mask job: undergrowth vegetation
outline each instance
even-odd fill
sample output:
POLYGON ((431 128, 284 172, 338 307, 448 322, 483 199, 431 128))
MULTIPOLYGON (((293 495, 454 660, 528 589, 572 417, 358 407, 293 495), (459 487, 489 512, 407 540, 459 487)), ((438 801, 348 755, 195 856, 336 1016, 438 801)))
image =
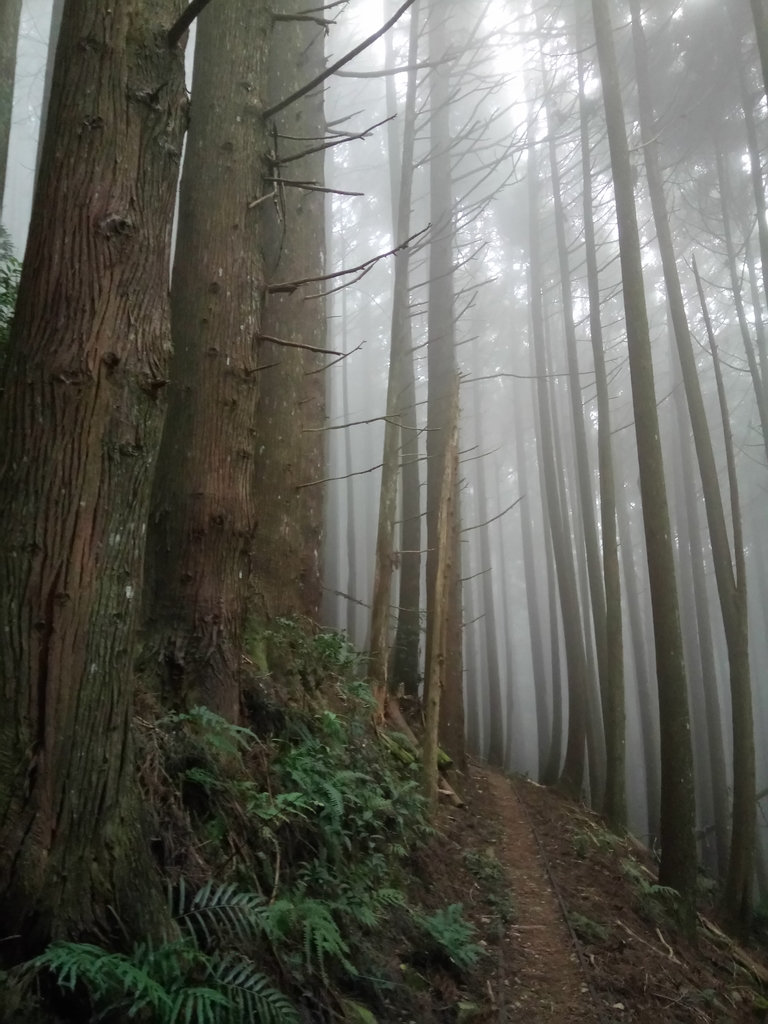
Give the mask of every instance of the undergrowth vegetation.
POLYGON ((251 638, 253 669, 245 697, 250 727, 230 724, 203 707, 168 713, 148 694, 141 695, 136 718, 140 782, 150 817, 153 852, 166 881, 170 925, 163 943, 129 943, 117 933, 110 949, 90 943, 59 942, 5 976, 25 994, 55 1007, 63 1018, 81 1021, 129 1017, 163 1024, 261 1021, 265 1024, 355 1019, 353 1007, 384 1007, 401 981, 397 962, 440 960, 460 975, 472 968, 482 953, 458 904, 428 914, 418 906, 409 860, 431 837, 417 766, 402 764, 371 728, 372 699, 368 687, 355 678, 358 659, 340 635, 309 635, 295 623, 283 621, 251 638))
POLYGON ((14 254, 10 238, 5 229, 0 224, 0 368, 3 361, 16 301, 21 270, 21 264, 14 254))

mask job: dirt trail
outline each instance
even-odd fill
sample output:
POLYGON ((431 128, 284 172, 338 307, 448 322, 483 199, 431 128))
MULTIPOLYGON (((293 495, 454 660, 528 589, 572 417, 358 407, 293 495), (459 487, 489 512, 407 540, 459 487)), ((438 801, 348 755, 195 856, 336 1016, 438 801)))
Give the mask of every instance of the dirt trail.
POLYGON ((529 1024, 577 1024, 581 1022, 597 1022, 598 1018, 568 930, 525 811, 516 795, 514 782, 494 772, 476 768, 473 772, 477 789, 475 806, 496 818, 500 827, 494 849, 495 855, 506 870, 517 917, 502 941, 503 957, 498 988, 506 993, 504 1000, 507 1019, 524 1021, 529 1024))

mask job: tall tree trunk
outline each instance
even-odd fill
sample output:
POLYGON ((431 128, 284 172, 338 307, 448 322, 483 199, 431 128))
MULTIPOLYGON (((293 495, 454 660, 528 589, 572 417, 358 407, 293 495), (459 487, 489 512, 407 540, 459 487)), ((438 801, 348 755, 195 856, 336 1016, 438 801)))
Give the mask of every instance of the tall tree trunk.
POLYGON ((766 339, 765 324, 763 320, 761 302, 758 282, 754 258, 751 245, 748 239, 745 248, 745 253, 750 283, 750 290, 760 366, 760 374, 762 382, 768 380, 768 343, 766 339))
MULTIPOLYGON (((402 428, 401 453, 401 507, 402 511, 399 591, 397 623, 392 662, 392 679, 412 703, 418 700, 420 676, 419 652, 421 633, 420 609, 421 595, 421 549, 422 545, 421 506, 421 486, 419 464, 419 437, 416 410, 416 391, 411 317, 406 317, 402 373, 401 422, 402 428)), ((396 76, 391 74, 386 76, 387 131, 392 207, 393 236, 397 228, 401 167, 402 163, 397 118, 396 76)), ((386 68, 395 68, 395 56, 392 42, 393 32, 388 32, 385 38, 386 68)), ((419 7, 411 8, 411 19, 418 21, 419 7)), ((395 0, 389 0, 389 15, 395 14, 395 0)))
POLYGON ((260 114, 264 103, 266 58, 270 21, 264 1, 238 0, 221 8, 208 7, 201 16, 197 26, 193 88, 194 113, 190 126, 180 192, 177 242, 171 296, 173 350, 169 411, 158 462, 148 541, 148 663, 156 659, 161 681, 171 700, 182 705, 201 703, 231 721, 238 719, 243 630, 245 625, 249 554, 255 521, 253 495, 254 422, 258 392, 257 354, 265 280, 260 252, 263 209, 248 207, 266 171, 267 131, 260 114))
POLYGON ((726 254, 735 308, 752 381, 760 418, 764 447, 768 458, 768 396, 765 391, 765 383, 761 377, 747 320, 741 290, 741 280, 737 269, 728 202, 729 191, 725 164, 719 142, 716 148, 716 160, 726 254))
MULTIPOLYGON (((538 747, 538 782, 544 781, 550 749, 549 720, 547 705, 547 679, 545 667, 541 619, 533 542, 533 496, 529 485, 523 419, 521 409, 522 387, 518 386, 513 396, 514 422, 517 464, 517 477, 520 495, 524 496, 521 505, 521 531, 527 614, 529 626, 538 747)), ((557 621, 553 627, 557 636, 557 621)), ((559 772, 559 755, 556 776, 559 772)))
MULTIPOLYGON (((452 141, 450 127, 450 61, 445 60, 449 49, 445 14, 448 6, 443 0, 431 12, 429 27, 429 61, 434 65, 430 78, 430 213, 431 231, 429 264, 427 361, 428 365, 427 500, 427 557, 426 561, 427 607, 426 663, 430 663, 434 631, 437 627, 433 605, 437 567, 437 534, 442 471, 449 435, 450 413, 456 366, 453 281, 454 221, 451 163, 452 141)), ((443 747, 461 768, 464 764, 464 723, 462 673, 462 619, 460 521, 458 500, 453 518, 453 554, 450 563, 448 650, 441 707, 440 737, 443 747)), ((425 699, 428 698, 429 679, 425 677, 425 699)))
MULTIPOLYGON (((731 424, 717 344, 707 308, 703 289, 694 258, 693 266, 714 365, 724 438, 729 487, 734 559, 731 578, 731 605, 723 613, 728 651, 733 728, 733 806, 730 853, 723 896, 724 909, 732 928, 747 935, 752 914, 752 892, 756 835, 756 775, 752 697, 749 656, 747 577, 739 489, 731 424)), ((717 558, 713 545, 717 576, 717 558)))
MULTIPOLYGON (((738 728, 734 709, 734 761, 740 764, 740 773, 734 772, 734 818, 731 839, 731 859, 726 876, 726 911, 732 923, 747 920, 751 911, 751 890, 755 835, 754 806, 755 778, 746 589, 746 574, 738 568, 744 559, 736 476, 729 451, 730 429, 725 397, 721 395, 721 412, 726 441, 734 535, 733 560, 715 459, 677 267, 658 154, 651 82, 639 0, 630 0, 641 127, 649 189, 675 338, 680 361, 702 483, 716 579, 728 651, 732 704, 741 719, 738 728), (747 795, 739 792, 741 786, 747 787, 747 795), (746 737, 739 729, 748 728, 746 737), (737 803, 741 813, 736 815, 737 803)), ((729 262, 734 279, 734 263, 725 196, 721 194, 729 262)), ((733 280, 735 297, 740 310, 739 318, 748 334, 738 282, 733 280)), ((710 341, 717 375, 719 368, 715 339, 712 334, 710 341)), ((723 182, 722 162, 718 152, 718 169, 721 186, 723 182)), ((749 339, 750 366, 756 361, 749 339)))
MULTIPOLYGON (((355 492, 353 470, 351 427, 344 429, 344 447, 346 484, 345 488, 346 504, 346 538, 347 578, 345 588, 346 596, 346 626, 349 639, 359 647, 363 644, 364 638, 359 628, 359 594, 363 592, 359 582, 357 559, 357 532, 355 516, 355 492)), ((348 359, 342 360, 342 402, 344 423, 349 425, 351 421, 349 405, 349 376, 348 359)), ((348 353, 348 333, 347 292, 344 288, 341 293, 342 349, 343 353, 348 353)), ((344 250, 342 245, 342 266, 344 258, 344 250)))
POLYGON ((622 279, 641 492, 652 605, 660 706, 662 781, 660 882, 679 891, 686 928, 694 929, 696 884, 695 804, 686 679, 669 514, 661 448, 651 346, 645 298, 641 250, 633 188, 633 176, 626 133, 620 79, 607 0, 592 0, 592 4, 616 202, 622 279))
POLYGON ((538 195, 539 185, 534 120, 529 116, 528 163, 529 230, 529 251, 530 257, 529 280, 533 347, 535 363, 544 482, 563 622, 569 694, 568 738, 565 762, 559 781, 566 792, 575 797, 580 797, 583 782, 585 747, 587 671, 577 587, 570 540, 570 533, 566 534, 564 511, 561 507, 555 462, 551 408, 546 366, 539 239, 538 195))
POLYGON ((622 487, 616 503, 617 523, 620 543, 619 548, 624 576, 624 582, 640 714, 640 727, 644 756, 646 790, 649 836, 649 847, 653 847, 658 840, 660 832, 660 796, 661 790, 657 692, 654 686, 648 664, 645 633, 638 584, 638 570, 635 562, 631 529, 625 494, 622 487))
POLYGON ((757 44, 760 59, 764 89, 768 97, 768 10, 766 10, 766 0, 750 0, 756 34, 757 44))
POLYGON ((712 796, 718 871, 724 877, 728 861, 729 823, 729 808, 726 766, 722 732, 723 726, 716 671, 706 576, 702 543, 697 490, 694 475, 689 436, 689 426, 684 394, 678 386, 673 392, 677 418, 677 441, 681 457, 682 483, 687 524, 686 536, 689 544, 697 634, 702 675, 703 700, 705 711, 712 785, 712 796))
MULTIPOLYGON (((482 424, 482 412, 478 383, 473 383, 473 399, 476 443, 478 451, 477 471, 476 475, 478 527, 483 594, 485 635, 488 655, 488 669, 490 730, 488 759, 490 764, 501 768, 504 764, 504 721, 502 711, 501 681, 495 604, 493 586, 488 504, 484 458, 485 454, 482 424)), ((473 364, 475 377, 480 376, 480 369, 478 345, 476 339, 473 344, 473 364)))
POLYGON ((0 215, 2 213, 8 157, 9 141, 12 121, 13 97, 16 68, 16 57, 22 6, 22 0, 0 0, 0 215))
MULTIPOLYGON (((386 702, 392 572, 394 567, 394 542, 397 505, 397 488, 400 465, 400 443, 405 376, 403 363, 410 357, 412 365, 410 320, 409 251, 407 247, 396 252, 395 259, 389 374, 384 431, 384 444, 371 622, 371 640, 369 674, 382 711, 386 702)), ((404 244, 410 233, 415 133, 419 15, 418 3, 412 8, 409 53, 409 65, 401 171, 399 177, 397 221, 395 231, 396 245, 404 244)))
MULTIPOLYGON (((292 615, 317 619, 322 594, 320 555, 322 548, 324 487, 303 485, 325 478, 325 357, 308 351, 288 348, 266 341, 261 344, 262 362, 278 364, 258 375, 258 407, 253 428, 256 438, 253 489, 255 533, 251 554, 252 610, 261 621, 292 615)), ((285 187, 275 201, 262 204, 262 251, 267 279, 274 284, 315 277, 325 274, 325 197, 320 193, 285 187)), ((273 127, 274 175, 322 184, 324 179, 324 152, 311 152, 325 128, 323 91, 316 90, 276 115, 273 127)), ((324 29, 307 19, 274 21, 267 65, 267 102, 270 107, 324 71, 324 29)), ((321 286, 313 284, 295 291, 270 293, 266 298, 261 327, 261 334, 324 349, 327 329, 321 286)), ((271 13, 290 19, 305 10, 304 0, 276 0, 271 13)))
MULTIPOLYGON (((517 713, 516 675, 515 673, 512 629, 512 620, 507 582, 512 576, 504 530, 504 518, 497 519, 498 549, 500 560, 499 588, 501 596, 502 630, 504 640, 505 668, 503 688, 506 694, 506 739, 504 765, 511 769, 515 762, 522 764, 525 747, 521 744, 523 757, 519 755, 515 745, 515 728, 517 713)), ((493 470, 497 515, 502 512, 500 482, 500 470, 498 460, 494 459, 493 470)))
MULTIPOLYGON (((764 291, 768 299, 768 219, 766 219, 766 202, 761 158, 757 138, 752 101, 743 64, 739 59, 738 70, 750 162, 750 169, 757 216, 758 241, 760 250, 764 291)), ((763 366, 763 379, 765 379, 765 367, 763 366)))
POLYGON ((43 94, 41 103, 35 169, 35 183, 38 179, 47 124, 56 54, 58 43, 65 0, 53 0, 49 31, 43 94))
MULTIPOLYGON (((606 600, 595 512, 594 498, 582 399, 581 378, 578 357, 568 250, 565 228, 561 178, 557 152, 556 125, 550 90, 544 77, 545 103, 548 127, 548 140, 565 343, 568 369, 569 393, 576 465, 577 496, 586 554, 589 604, 584 606, 585 630, 585 644, 591 631, 588 627, 590 607, 594 629, 594 640, 603 719, 607 718, 609 695, 615 684, 608 676, 606 618, 606 600)), ((603 763, 591 766, 590 776, 596 771, 595 781, 600 781, 599 791, 592 790, 592 798, 596 806, 603 807, 605 770, 603 763)), ((604 740, 595 733, 602 730, 602 724, 599 729, 590 728, 592 752, 598 756, 597 745, 604 748, 604 740)), ((591 659, 591 649, 587 646, 587 657, 591 659)), ((596 717, 590 714, 589 721, 594 723, 596 717)))
POLYGON ((452 520, 457 499, 459 415, 459 382, 456 378, 449 414, 449 434, 443 464, 443 479, 439 503, 438 528, 438 558, 435 581, 434 607, 437 621, 427 669, 423 758, 425 795, 432 814, 437 811, 438 791, 438 764, 439 712, 449 652, 448 633, 451 618, 449 603, 451 572, 451 560, 454 552, 452 520))
POLYGON ((616 498, 611 431, 610 405, 601 319, 599 278, 592 195, 592 173, 588 106, 584 89, 584 74, 582 54, 579 49, 578 61, 580 129, 583 193, 583 216, 589 302, 589 322, 594 365, 598 416, 598 455, 605 606, 606 610, 605 667, 606 688, 603 692, 603 714, 606 751, 606 786, 603 810, 609 821, 616 827, 625 826, 627 818, 626 791, 626 737, 622 608, 616 513, 616 498))
POLYGON ((170 341, 167 297, 171 226, 180 156, 185 98, 182 50, 166 46, 165 37, 180 11, 176 0, 116 0, 107 19, 97 0, 72 0, 65 9, 54 77, 51 112, 18 301, 2 380, 0 474, 0 688, 5 696, 0 731, 0 938, 22 935, 35 947, 53 937, 74 937, 112 931, 116 914, 131 934, 157 934, 164 904, 141 826, 130 739, 134 653, 151 482, 162 426, 170 341))

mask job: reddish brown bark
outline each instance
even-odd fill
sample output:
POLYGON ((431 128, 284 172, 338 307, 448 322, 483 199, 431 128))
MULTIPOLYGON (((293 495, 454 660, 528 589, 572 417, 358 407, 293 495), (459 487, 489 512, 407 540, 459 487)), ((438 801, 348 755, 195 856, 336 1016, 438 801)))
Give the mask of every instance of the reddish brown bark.
POLYGON ((165 37, 179 10, 175 0, 115 0, 108 18, 97 0, 71 0, 64 13, 52 92, 52 106, 0 406, 0 595, 0 686, 4 704, 0 735, 0 935, 22 934, 31 942, 113 928, 116 915, 131 932, 153 932, 157 927, 152 871, 138 819, 129 736, 133 697, 132 672, 151 477, 159 444, 170 347, 167 300, 170 232, 181 145, 184 101, 182 52, 167 48, 165 37))
POLYGON ((262 207, 250 208, 265 173, 266 132, 260 114, 264 101, 264 66, 269 22, 265 2, 243 0, 205 9, 198 23, 193 86, 193 109, 180 192, 178 233, 171 302, 174 347, 168 419, 161 449, 150 524, 148 597, 149 651, 159 664, 161 679, 173 700, 185 705, 201 703, 232 721, 239 714, 239 679, 248 577, 248 557, 254 522, 252 483, 259 333, 264 287, 260 248, 262 207))

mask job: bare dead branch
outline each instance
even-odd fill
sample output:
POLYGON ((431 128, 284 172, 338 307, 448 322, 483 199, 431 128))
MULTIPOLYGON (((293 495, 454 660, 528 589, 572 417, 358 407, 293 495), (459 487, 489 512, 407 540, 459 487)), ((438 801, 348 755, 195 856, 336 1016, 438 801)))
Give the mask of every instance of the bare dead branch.
POLYGON ((199 16, 211 0, 192 0, 168 32, 167 41, 169 48, 174 48, 195 19, 199 16))
POLYGON ((316 182, 302 181, 298 181, 276 177, 264 177, 265 181, 283 186, 298 188, 308 191, 354 197, 363 197, 365 193, 343 191, 320 186, 316 182))
POLYGON ((502 512, 483 523, 478 524, 461 529, 461 533, 466 533, 489 525, 502 517, 512 510, 524 499, 525 495, 521 495, 515 502, 502 512))
MULTIPOLYGON (((416 0, 406 0, 390 19, 379 29, 338 61, 304 86, 272 107, 267 109, 263 114, 264 120, 272 117, 294 102, 306 95, 366 49, 387 32, 413 4, 416 0)), ((200 0, 203 5, 210 0, 200 0)))
POLYGON ((303 350, 325 355, 339 356, 344 354, 336 351, 321 348, 302 343, 295 342, 266 335, 258 334, 256 340, 262 342, 267 342, 284 347, 303 350))

